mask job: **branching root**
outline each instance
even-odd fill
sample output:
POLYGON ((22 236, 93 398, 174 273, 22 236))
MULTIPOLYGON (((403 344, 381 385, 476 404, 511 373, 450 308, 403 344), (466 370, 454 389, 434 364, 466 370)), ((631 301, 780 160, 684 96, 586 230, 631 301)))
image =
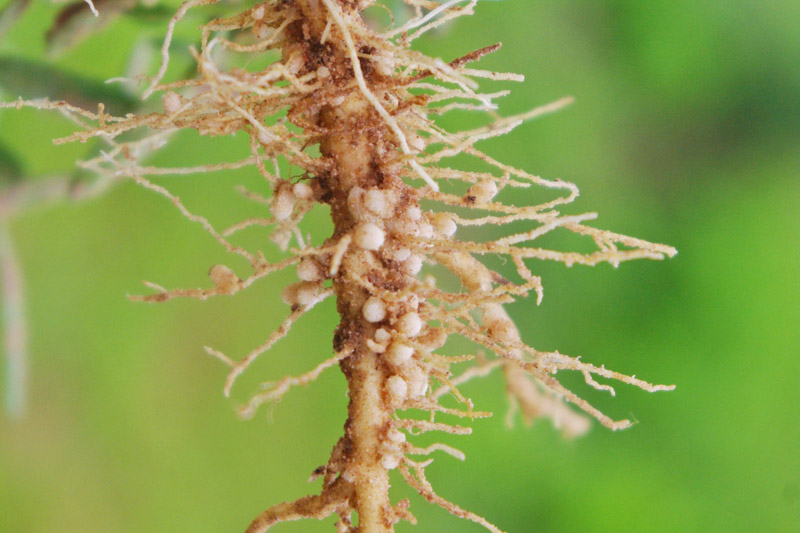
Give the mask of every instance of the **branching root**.
MULTIPOLYGON (((508 91, 480 92, 476 79, 520 81, 521 76, 487 71, 469 66, 500 46, 490 45, 448 62, 412 50, 408 43, 449 20, 472 13, 478 0, 404 0, 415 14, 411 20, 381 33, 367 27, 360 14, 373 0, 292 0, 258 2, 236 15, 203 24, 195 79, 166 82, 173 31, 189 12, 218 0, 187 0, 167 25, 160 66, 143 95, 162 93, 163 112, 116 117, 106 113, 102 104, 95 113, 60 102, 20 101, 0 105, 55 110, 73 121, 79 129, 57 143, 100 139, 106 148, 101 155, 82 163, 104 186, 128 179, 170 201, 184 217, 199 225, 227 252, 246 261, 251 272, 242 278, 224 264, 210 267, 208 288, 169 289, 147 282, 154 293, 130 298, 147 302, 234 295, 268 275, 293 266, 299 279, 282 293, 290 314, 263 343, 238 361, 211 347, 205 350, 229 367, 223 388, 225 396, 254 361, 287 335, 294 323, 327 297, 335 295, 341 320, 334 337, 333 354, 305 373, 268 382, 238 409, 242 417, 252 417, 262 404, 277 402, 294 387, 310 384, 326 369, 338 365, 347 378, 350 401, 345 431, 326 465, 314 473, 324 478, 322 493, 272 507, 254 520, 247 533, 260 533, 280 522, 338 515, 337 530, 343 533, 389 533, 398 520, 415 521, 406 501, 390 504, 388 471, 398 467, 407 483, 428 501, 497 533, 499 528, 437 495, 425 476, 425 465, 408 457, 441 451, 462 460, 463 453, 442 442, 421 448, 406 440, 430 431, 467 436, 473 428, 449 423, 451 419, 472 420, 492 415, 477 410, 461 385, 502 369, 512 407, 519 407, 526 421, 547 417, 570 438, 587 432, 590 420, 566 405, 571 404, 612 430, 629 427, 629 420, 615 421, 556 380, 559 371, 579 372, 589 387, 615 394, 614 387, 597 379, 618 381, 653 393, 675 387, 654 384, 558 353, 533 348, 503 306, 532 294, 540 304, 544 296, 542 281, 530 268, 538 261, 556 261, 568 266, 607 263, 615 267, 629 260, 673 257, 676 249, 591 227, 596 213, 570 214, 561 213, 579 195, 576 185, 565 181, 544 179, 500 162, 478 149, 482 141, 508 133, 524 122, 558 110, 572 102, 568 97, 514 117, 499 117, 496 100, 508 91), (257 187, 238 191, 262 211, 221 228, 191 211, 180 197, 169 190, 169 180, 196 173, 222 173, 245 168, 261 178, 257 187), (188 129, 206 136, 236 135, 246 138, 250 155, 235 161, 179 168, 158 168, 144 162, 177 131, 188 129), (476 110, 491 118, 486 125, 461 132, 447 132, 438 119, 453 110, 476 110), (267 227, 283 259, 267 261, 268 254, 236 244, 243 231, 267 227), (315 245, 305 217, 320 203, 330 210, 333 232, 321 245, 315 245), (594 248, 581 254, 538 245, 543 236, 558 233, 583 236, 594 248), (275 50, 280 59, 261 69, 231 68, 226 59, 235 54, 256 55, 275 50), (473 342, 478 355, 454 355, 443 350, 451 334, 473 342), (493 235, 482 242, 463 237, 473 227, 493 227, 493 235), (502 274, 486 266, 495 257, 509 265, 502 274), (425 414, 425 420, 400 416, 411 409, 425 414), (426 268, 436 266, 445 283, 439 283, 426 268)), ((13 210, 16 197, 0 198, 0 217, 13 210)))

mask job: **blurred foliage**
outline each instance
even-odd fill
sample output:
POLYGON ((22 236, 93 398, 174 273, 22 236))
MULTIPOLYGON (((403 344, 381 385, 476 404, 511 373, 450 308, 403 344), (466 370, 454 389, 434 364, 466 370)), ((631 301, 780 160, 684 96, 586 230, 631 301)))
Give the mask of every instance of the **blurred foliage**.
MULTIPOLYGON (((545 284, 545 303, 519 302, 510 308, 530 343, 679 387, 675 393, 652 395, 620 387, 614 400, 590 390, 584 393, 611 414, 640 421, 633 429, 613 435, 599 427, 581 441, 565 442, 546 424, 507 430, 502 420, 506 407, 499 379, 490 378, 467 389, 480 408, 496 411, 494 419, 475 422, 475 435, 447 440, 467 452, 466 464, 440 457, 428 474, 442 495, 491 519, 507 532, 704 531, 800 531, 800 180, 800 4, 792 0, 770 2, 659 0, 552 1, 509 0, 479 3, 477 14, 427 38, 420 46, 447 59, 501 40, 505 47, 482 65, 524 73, 529 81, 513 89, 501 112, 508 115, 571 93, 578 102, 567 111, 540 120, 483 146, 495 157, 550 178, 563 177, 580 185, 583 195, 574 209, 599 211, 601 227, 677 246, 681 255, 666 263, 643 262, 591 269, 542 263, 538 268, 545 284)), ((227 260, 215 244, 162 199, 127 183, 94 201, 53 207, 17 217, 11 227, 25 269, 32 359, 29 413, 23 421, 0 420, 0 532, 175 531, 239 531, 266 505, 307 494, 306 476, 326 459, 345 417, 344 380, 333 372, 251 422, 239 422, 220 393, 224 369, 201 351, 206 344, 240 355, 261 341, 287 311, 278 297, 288 275, 273 278, 234 298, 149 306, 129 304, 124 295, 142 290, 138 280, 149 279, 171 287, 204 285, 209 265, 227 260)), ((129 68, 131 48, 164 32, 150 17, 120 16, 57 56, 49 54, 45 37, 60 8, 34 1, 0 41, 0 89, 7 100, 34 89, 55 96, 73 89, 84 95, 129 68)), ((21 110, 0 113, 0 155, 3 172, 32 179, 47 173, 70 171, 87 146, 52 146, 49 140, 72 129, 62 117, 21 110)), ((238 387, 241 399, 260 381, 309 368, 329 352, 336 311, 326 304, 256 366, 238 387)), ((236 183, 259 183, 254 175, 233 174, 174 179, 168 183, 191 207, 225 224, 255 209, 232 193, 236 183)), ((163 165, 199 159, 231 160, 243 151, 241 139, 205 139, 183 134, 157 158, 163 165)), ((411 503, 424 531, 479 531, 416 498, 411 503)), ((330 531, 331 524, 302 523, 285 525, 280 531, 330 531)), ((308 225, 321 240, 328 226, 322 211, 308 225)), ((196 24, 179 27, 178 39, 193 43, 196 24)), ((175 74, 191 67, 189 55, 174 63, 175 74)), ((397 478, 397 497, 409 495, 397 478)))

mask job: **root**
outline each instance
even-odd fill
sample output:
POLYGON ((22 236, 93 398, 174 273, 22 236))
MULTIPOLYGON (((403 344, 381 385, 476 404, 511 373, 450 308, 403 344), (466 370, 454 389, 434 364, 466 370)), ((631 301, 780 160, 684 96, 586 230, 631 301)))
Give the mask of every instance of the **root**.
POLYGON ((230 395, 231 389, 236 379, 240 375, 262 354, 267 351, 278 341, 286 336, 294 322, 316 305, 332 294, 332 291, 328 290, 322 292, 317 296, 310 303, 299 308, 292 312, 276 330, 272 334, 266 342, 252 351, 244 358, 233 366, 225 381, 223 390, 226 397, 230 395))
POLYGON ((424 469, 424 464, 415 463, 411 461, 407 461, 413 469, 416 478, 412 475, 407 466, 404 465, 400 467, 400 471, 406 483, 414 489, 429 502, 443 508, 451 514, 460 518, 474 522, 482 526, 493 533, 505 533, 479 515, 463 509, 457 505, 443 498, 436 494, 425 476, 424 469))
POLYGON ((352 486, 341 478, 340 478, 319 495, 307 496, 291 502, 285 502, 271 507, 256 517, 247 529, 245 533, 262 533, 268 530, 277 523, 293 521, 304 519, 313 519, 322 520, 335 513, 339 513, 349 506, 348 502, 352 492, 352 486))
MULTIPOLYGON (((586 433, 590 420, 566 405, 570 403, 612 430, 629 427, 629 420, 615 421, 563 386, 555 377, 560 371, 580 372, 589 387, 615 394, 611 379, 652 392, 671 390, 674 386, 657 385, 552 351, 536 350, 518 329, 503 306, 526 296, 545 297, 542 281, 532 270, 533 260, 556 261, 569 266, 608 263, 615 267, 629 260, 673 257, 675 248, 590 227, 596 213, 561 213, 579 195, 576 184, 542 178, 498 161, 478 148, 481 141, 507 134, 526 121, 557 111, 573 101, 566 97, 517 116, 500 117, 496 101, 508 91, 481 92, 476 80, 521 81, 522 76, 470 68, 470 64, 501 47, 489 45, 447 62, 411 50, 408 43, 449 20, 472 13, 478 0, 404 0, 416 12, 410 21, 379 34, 366 26, 359 13, 371 0, 290 0, 252 4, 237 15, 213 20, 202 26, 200 48, 191 52, 197 62, 197 79, 165 81, 173 32, 189 11, 218 0, 187 0, 167 24, 159 68, 143 95, 163 92, 163 112, 117 117, 107 114, 101 104, 94 113, 60 102, 35 101, 0 104, 0 108, 29 106, 64 113, 79 129, 57 143, 102 139, 108 150, 82 164, 105 186, 127 179, 170 200, 184 217, 199 225, 229 253, 246 259, 252 272, 241 278, 224 264, 210 269, 211 287, 169 290, 146 282, 155 293, 131 299, 149 302, 234 295, 270 274, 294 266, 299 280, 283 292, 291 312, 265 342, 238 361, 211 347, 205 350, 229 367, 222 391, 228 397, 235 382, 256 359, 289 334, 292 325, 317 304, 335 294, 340 318, 332 352, 308 372, 268 382, 238 410, 243 417, 253 417, 262 404, 280 401, 292 388, 314 382, 324 370, 339 365, 347 380, 350 401, 344 435, 325 466, 314 472, 325 479, 322 493, 272 507, 256 518, 247 533, 264 532, 277 522, 338 515, 337 530, 343 533, 390 533, 399 520, 415 521, 406 501, 390 504, 388 470, 399 468, 405 480, 428 501, 497 533, 499 528, 437 495, 425 476, 425 465, 408 457, 441 451, 463 461, 465 454, 445 443, 417 446, 406 439, 431 431, 467 436, 473 429, 441 420, 487 418, 459 386, 502 368, 511 405, 520 408, 526 421, 547 417, 569 437, 586 433), (212 221, 190 211, 179 197, 149 178, 247 169, 262 178, 258 187, 238 191, 263 211, 218 229, 212 221), (145 160, 175 132, 185 128, 210 137, 243 133, 249 144, 249 156, 234 162, 177 168, 158 168, 145 160), (448 133, 437 123, 438 117, 455 109, 480 111, 489 117, 486 126, 448 133), (281 58, 261 70, 231 69, 214 59, 222 53, 249 55, 272 51, 281 58), (239 246, 240 231, 271 227, 270 238, 283 254, 279 260, 267 262, 268 253, 239 246), (330 212, 334 231, 322 245, 314 245, 304 217, 319 203, 330 212), (539 247, 542 237, 559 232, 586 237, 597 249, 582 253, 539 247), (451 334, 473 341, 478 355, 440 354, 451 334), (424 268, 438 263, 462 285, 456 290, 442 290, 424 268), (459 238, 460 227, 495 226, 498 235, 482 242, 459 238), (482 263, 484 256, 498 257, 514 265, 508 280, 482 263), (537 205, 514 205, 527 190, 545 195, 537 205), (480 162, 481 172, 457 169, 463 157, 480 162), (425 421, 400 416, 408 409, 424 413, 425 421), (446 394, 458 401, 457 409, 439 404, 446 394), (454 374, 454 365, 470 365, 454 374)), ((0 219, 14 208, 0 196, 0 219)))
POLYGON ((252 397, 246 405, 240 407, 239 412, 240 416, 247 418, 253 417, 260 405, 269 402, 274 402, 278 401, 288 392, 290 388, 301 385, 306 385, 314 381, 327 369, 337 364, 345 358, 352 354, 345 352, 336 355, 319 364, 312 370, 296 377, 286 376, 273 385, 268 383, 262 384, 267 390, 252 397))
POLYGON ((161 64, 157 73, 143 94, 143 99, 147 99, 156 90, 158 85, 166 73, 170 58, 169 54, 169 50, 174 30, 179 21, 183 18, 190 9, 203 5, 215 3, 219 0, 187 0, 181 5, 168 24, 164 41, 161 50, 161 64))

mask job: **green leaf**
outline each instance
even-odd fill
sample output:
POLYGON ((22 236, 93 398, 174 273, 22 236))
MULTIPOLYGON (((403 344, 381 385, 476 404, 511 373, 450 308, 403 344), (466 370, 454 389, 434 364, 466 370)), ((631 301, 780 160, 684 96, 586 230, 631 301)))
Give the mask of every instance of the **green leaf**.
POLYGON ((100 15, 95 17, 86 1, 80 0, 64 7, 59 13, 46 34, 46 39, 50 53, 58 53, 74 45, 88 35, 99 30, 121 15, 135 7, 139 0, 94 0, 94 4, 100 15))
POLYGON ((30 5, 30 0, 13 0, 0 10, 0 41, 5 34, 14 24, 30 5))
POLYGON ((118 87, 64 72, 49 65, 12 57, 0 56, 0 85, 10 97, 27 99, 46 98, 53 100, 62 100, 86 109, 96 109, 98 101, 104 103, 108 112, 119 115, 134 111, 139 105, 138 100, 118 87))
POLYGON ((0 143, 0 188, 11 183, 13 183, 20 180, 23 174, 23 168, 21 162, 16 154, 4 144, 0 143))

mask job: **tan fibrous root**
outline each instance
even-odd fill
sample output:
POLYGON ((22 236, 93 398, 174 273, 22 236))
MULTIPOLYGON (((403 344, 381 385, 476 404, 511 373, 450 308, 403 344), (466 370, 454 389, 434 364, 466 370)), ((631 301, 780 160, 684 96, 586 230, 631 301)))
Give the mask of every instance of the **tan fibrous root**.
POLYGON ((489 46, 448 62, 413 51, 411 41, 454 17, 472 14, 477 0, 453 1, 405 0, 414 16, 408 21, 382 33, 367 26, 361 13, 372 0, 289 0, 260 2, 233 17, 213 20, 203 26, 197 78, 165 83, 172 31, 189 10, 216 0, 187 0, 171 20, 162 52, 162 66, 145 93, 161 93, 164 112, 116 117, 49 102, 19 102, 5 105, 60 109, 84 128, 59 142, 82 141, 101 136, 110 146, 103 156, 83 164, 108 179, 127 177, 171 200, 187 218, 202 225, 228 252, 245 257, 251 270, 243 279, 223 264, 210 268, 210 288, 168 290, 149 283, 156 293, 133 299, 150 302, 234 294, 273 272, 293 266, 299 279, 282 295, 292 311, 265 343, 237 361, 214 349, 206 349, 230 368, 223 392, 228 395, 238 376, 259 356, 288 334, 292 324, 328 296, 335 296, 341 320, 334 338, 334 354, 305 374, 273 381, 239 409, 248 418, 263 404, 277 401, 293 387, 314 381, 326 368, 338 365, 347 377, 350 401, 345 431, 327 463, 314 472, 323 479, 322 493, 272 507, 253 520, 248 533, 264 532, 277 522, 338 515, 338 532, 389 532, 399 520, 415 521, 406 501, 390 503, 388 471, 398 468, 403 478, 427 500, 496 532, 500 529, 436 495, 424 473, 429 461, 411 459, 441 451, 462 459, 462 453, 444 444, 417 448, 407 437, 433 431, 469 435, 470 428, 449 421, 484 417, 457 388, 466 381, 502 368, 510 397, 527 418, 548 417, 569 436, 586 432, 589 422, 564 404, 571 403, 615 431, 631 424, 611 419, 559 383, 555 376, 562 370, 580 372, 589 386, 615 393, 613 388, 597 379, 617 380, 650 391, 671 390, 554 352, 541 352, 526 343, 502 306, 532 292, 542 301, 542 281, 528 268, 532 259, 587 265, 674 256, 675 249, 586 226, 595 214, 562 214, 560 210, 579 195, 575 184, 543 179, 495 160, 475 147, 479 141, 508 133, 524 121, 558 109, 569 102, 567 98, 516 117, 499 118, 494 101, 507 92, 480 93, 475 79, 521 81, 521 76, 474 69, 469 65, 500 46, 489 46), (265 215, 221 230, 187 208, 181 199, 147 177, 223 171, 249 166, 256 167, 271 195, 244 191, 247 196, 265 205, 265 215), (247 132, 251 156, 228 164, 183 169, 146 167, 141 160, 177 130, 189 128, 210 136, 247 132), (277 263, 268 262, 261 251, 248 251, 231 241, 237 232, 255 226, 273 228, 272 239, 291 255, 277 263), (335 231, 321 246, 310 246, 297 225, 316 203, 329 205, 335 231), (558 229, 586 236, 597 245, 592 253, 563 252, 535 246, 536 239, 558 229), (437 125, 436 117, 457 109, 485 112, 493 122, 477 129, 452 133, 437 125), (256 55, 278 50, 281 58, 260 71, 227 68, 214 58, 235 53, 256 55), (438 353, 450 335, 462 336, 484 348, 491 356, 448 356, 438 353), (539 205, 516 206, 495 199, 507 190, 535 188, 551 196, 539 205), (442 266, 460 281, 461 290, 447 292, 419 273, 425 264, 442 266), (487 225, 506 230, 503 237, 481 242, 457 238, 460 229, 487 225), (486 266, 485 256, 505 256, 515 268, 517 281, 507 279, 486 266), (466 171, 446 164, 458 157, 475 157, 483 171, 466 171), (280 177, 279 159, 303 171, 299 179, 280 177), (133 141, 116 141, 121 134, 143 128, 150 133, 133 141), (424 420, 399 416, 410 408, 428 413, 424 420), (440 404, 443 395, 459 399, 462 410, 440 404), (452 367, 474 363, 456 374, 452 367), (318 146, 320 157, 308 155, 318 146))

